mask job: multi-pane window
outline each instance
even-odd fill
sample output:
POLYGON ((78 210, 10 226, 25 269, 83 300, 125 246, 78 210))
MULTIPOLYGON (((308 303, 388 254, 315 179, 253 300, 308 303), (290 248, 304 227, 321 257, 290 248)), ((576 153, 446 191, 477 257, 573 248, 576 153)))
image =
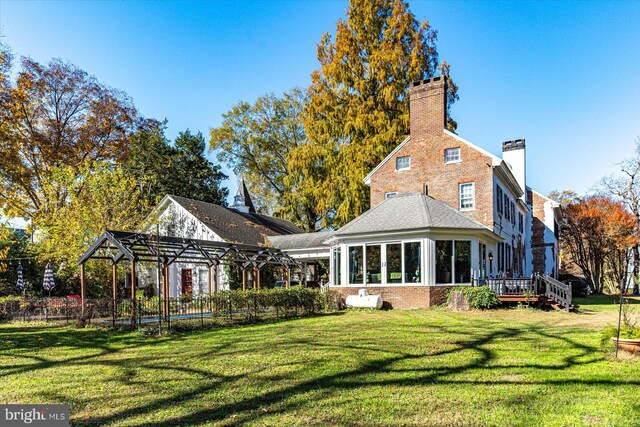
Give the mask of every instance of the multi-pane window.
POLYGON ((463 183, 459 185, 459 205, 461 210, 467 210, 474 209, 475 205, 475 187, 474 183, 463 183))
POLYGON ((410 167, 410 156, 403 156, 401 157, 397 157, 396 160, 396 169, 397 171, 404 170, 408 170, 410 167))
POLYGON ((503 198, 504 200, 504 211, 503 213, 507 220, 510 218, 509 206, 509 198, 507 194, 504 194, 503 198))
POLYGON ((385 199, 392 197, 397 195, 398 193, 394 191, 395 192, 386 192, 385 195, 385 199))
POLYGON ((501 188, 497 184, 496 186, 496 190, 497 208, 497 212, 502 215, 503 209, 503 193, 501 188))
POLYGON ((460 152, 460 148, 450 148, 445 150, 445 163, 449 164, 450 163, 457 163, 461 161, 460 152))
POLYGON ((516 222, 515 223, 516 215, 515 205, 512 201, 510 204, 511 208, 511 221, 514 226, 515 226, 516 222))
POLYGON ((519 213, 519 230, 522 234, 524 230, 524 223, 523 225, 524 219, 523 214, 521 213, 519 213))

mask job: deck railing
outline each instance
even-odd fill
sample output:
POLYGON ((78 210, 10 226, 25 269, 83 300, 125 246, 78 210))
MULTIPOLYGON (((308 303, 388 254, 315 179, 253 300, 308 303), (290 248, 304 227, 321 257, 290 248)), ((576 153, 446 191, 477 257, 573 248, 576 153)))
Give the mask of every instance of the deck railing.
POLYGON ((544 283, 546 288, 544 295, 549 299, 562 306, 565 310, 569 311, 573 308, 572 301, 572 289, 571 285, 563 283, 549 276, 539 276, 544 283))
POLYGON ((535 294, 538 294, 537 282, 532 280, 531 278, 487 278, 483 279, 474 279, 474 285, 479 286, 487 286, 498 295, 523 295, 528 292, 535 294))
POLYGON ((536 274, 529 278, 494 278, 474 279, 473 286, 487 286, 498 295, 507 296, 531 294, 538 295, 543 295, 549 300, 561 306, 568 311, 572 308, 572 290, 571 286, 546 275, 536 274))

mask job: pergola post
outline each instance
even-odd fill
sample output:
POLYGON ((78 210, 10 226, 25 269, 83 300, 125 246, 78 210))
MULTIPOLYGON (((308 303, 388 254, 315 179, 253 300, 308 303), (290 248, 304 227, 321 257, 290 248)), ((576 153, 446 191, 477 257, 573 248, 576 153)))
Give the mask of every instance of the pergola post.
POLYGON ((112 266, 112 288, 113 308, 115 314, 117 311, 117 265, 115 262, 112 266))
POLYGON ((213 269, 213 290, 214 294, 216 294, 218 290, 218 265, 216 264, 214 264, 213 269))
POLYGON ((242 290, 245 291, 246 289, 246 269, 242 268, 242 290))
POLYGON ((257 288, 257 267, 253 267, 252 270, 252 286, 255 291, 257 288))
POLYGON ((290 286, 291 274, 291 270, 289 266, 287 266, 287 273, 286 288, 289 288, 290 286))
POLYGON ((132 315, 131 319, 131 323, 135 325, 136 311, 136 303, 135 299, 136 285, 136 263, 134 259, 131 262, 131 311, 132 315))
POLYGON ((256 267, 256 273, 257 289, 260 290, 260 284, 261 286, 260 280, 261 278, 260 273, 260 269, 256 267))
POLYGON ((166 263, 162 265, 163 273, 163 281, 164 307, 164 311, 165 319, 169 319, 168 318, 170 314, 169 309, 169 303, 170 305, 169 298, 169 268, 166 263))
POLYGON ((212 266, 209 266, 207 270, 208 272, 208 307, 209 311, 213 311, 211 309, 211 304, 212 284, 212 266))
POLYGON ((81 297, 81 312, 84 313, 85 305, 85 272, 84 263, 83 263, 81 264, 80 265, 80 277, 81 297))

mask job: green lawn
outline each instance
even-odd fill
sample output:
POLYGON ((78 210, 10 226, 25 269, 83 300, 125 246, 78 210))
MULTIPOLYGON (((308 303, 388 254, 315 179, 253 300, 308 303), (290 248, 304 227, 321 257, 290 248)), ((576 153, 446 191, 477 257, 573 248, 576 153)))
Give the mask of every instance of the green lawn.
POLYGON ((230 425, 362 425, 577 426, 581 425, 640 426, 640 362, 628 357, 622 362, 614 361, 610 353, 599 348, 599 327, 615 318, 615 310, 583 314, 515 309, 484 312, 451 312, 440 310, 354 312, 224 329, 175 334, 164 338, 146 338, 137 333, 109 333, 95 329, 78 330, 23 324, 0 325, 0 403, 70 403, 73 425, 151 426, 230 425))

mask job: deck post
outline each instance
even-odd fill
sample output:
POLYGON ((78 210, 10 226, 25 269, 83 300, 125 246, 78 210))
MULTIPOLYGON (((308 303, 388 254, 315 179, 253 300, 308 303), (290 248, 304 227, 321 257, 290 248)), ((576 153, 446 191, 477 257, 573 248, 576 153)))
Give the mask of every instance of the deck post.
POLYGON ((81 297, 81 313, 84 314, 85 306, 85 273, 84 264, 83 262, 80 266, 80 277, 81 297))

